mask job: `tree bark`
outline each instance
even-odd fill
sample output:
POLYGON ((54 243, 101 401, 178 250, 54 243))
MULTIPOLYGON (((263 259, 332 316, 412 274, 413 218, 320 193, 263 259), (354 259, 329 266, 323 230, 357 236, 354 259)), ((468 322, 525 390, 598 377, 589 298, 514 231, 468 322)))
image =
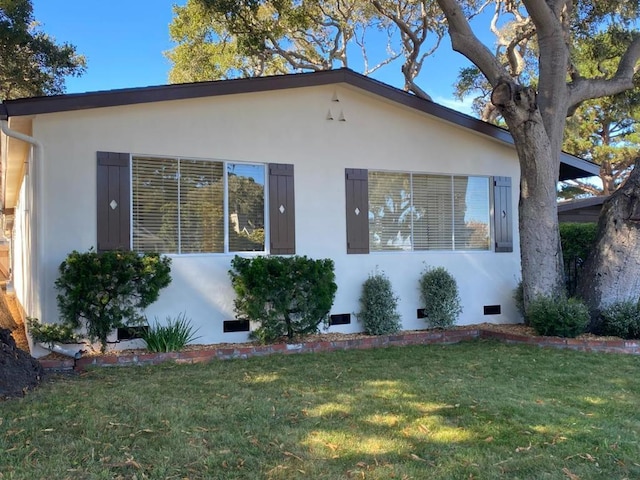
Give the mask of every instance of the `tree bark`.
MULTIPOLYGON (((542 295, 561 295, 564 290, 564 274, 559 235, 555 186, 559 173, 559 155, 550 140, 537 104, 535 91, 530 88, 523 88, 517 84, 504 82, 497 85, 492 94, 492 103, 499 109, 508 125, 516 146, 521 170, 519 212, 519 221, 520 243, 523 247, 520 252, 523 281, 523 297, 525 308, 534 297, 542 295)), ((554 126, 562 131, 562 127, 554 126)))
POLYGON ((587 303, 595 320, 603 308, 616 301, 629 300, 637 302, 640 295, 640 227, 640 158, 637 158, 632 172, 624 185, 614 192, 604 204, 600 215, 596 242, 580 273, 578 281, 578 293, 587 303))

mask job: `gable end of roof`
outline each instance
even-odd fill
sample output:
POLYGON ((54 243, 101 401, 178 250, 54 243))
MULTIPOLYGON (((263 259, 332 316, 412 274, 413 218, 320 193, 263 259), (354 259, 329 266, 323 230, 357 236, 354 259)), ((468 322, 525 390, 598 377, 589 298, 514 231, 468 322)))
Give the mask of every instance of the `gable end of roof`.
MULTIPOLYGON (((0 120, 13 116, 22 116, 157 102, 259 92, 345 83, 393 102, 436 117, 450 123, 479 133, 509 144, 513 144, 512 135, 504 129, 428 100, 421 99, 411 94, 346 68, 341 69, 271 76, 145 87, 43 97, 9 100, 0 105, 0 120)), ((598 175, 599 166, 571 155, 563 153, 559 180, 564 180, 598 175)))

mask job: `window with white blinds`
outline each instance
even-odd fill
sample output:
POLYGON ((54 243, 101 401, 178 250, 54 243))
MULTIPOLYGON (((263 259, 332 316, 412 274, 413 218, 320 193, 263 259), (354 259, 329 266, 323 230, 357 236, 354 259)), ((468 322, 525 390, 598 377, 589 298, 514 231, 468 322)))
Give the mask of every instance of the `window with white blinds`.
POLYGON ((391 172, 369 171, 369 203, 370 251, 384 251, 403 250, 407 251, 430 250, 490 250, 490 210, 489 177, 457 176, 391 172))
POLYGON ((133 249, 137 251, 180 254, 199 253, 216 253, 250 251, 264 251, 265 183, 265 166, 214 161, 173 158, 132 157, 132 199, 133 249))

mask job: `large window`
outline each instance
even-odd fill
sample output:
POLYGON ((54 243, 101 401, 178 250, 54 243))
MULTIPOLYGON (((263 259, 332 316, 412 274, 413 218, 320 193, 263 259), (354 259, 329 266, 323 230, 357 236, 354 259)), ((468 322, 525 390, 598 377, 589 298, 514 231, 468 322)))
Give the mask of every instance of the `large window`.
POLYGON ((221 253, 265 250, 265 165, 171 158, 132 157, 132 171, 133 249, 142 252, 177 253, 221 253))
POLYGON ((370 171, 368 175, 369 219, 369 246, 371 251, 412 250, 490 250, 490 183, 488 177, 430 175, 424 174, 370 171))

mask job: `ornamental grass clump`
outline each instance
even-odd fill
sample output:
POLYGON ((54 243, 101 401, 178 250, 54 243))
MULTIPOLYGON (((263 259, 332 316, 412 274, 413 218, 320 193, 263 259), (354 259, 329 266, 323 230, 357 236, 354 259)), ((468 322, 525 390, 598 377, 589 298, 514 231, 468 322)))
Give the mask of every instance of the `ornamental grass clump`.
POLYGON ((462 311, 461 301, 459 296, 457 283, 454 277, 443 267, 427 267, 421 276, 419 282, 419 287, 421 300, 424 307, 425 318, 430 327, 435 328, 446 328, 454 325, 459 315, 462 311))
POLYGON ((180 313, 175 320, 168 316, 165 325, 160 325, 156 317, 155 323, 144 330, 141 336, 147 345, 147 349, 152 352, 168 352, 181 350, 188 344, 201 337, 196 336, 198 329, 194 330, 191 323, 191 319, 187 318, 185 313, 180 313))
POLYGON ((317 333, 320 324, 327 321, 337 288, 335 281, 334 264, 330 259, 315 260, 302 256, 280 257, 281 256, 246 258, 235 256, 231 263, 230 277, 233 288, 236 294, 235 309, 239 319, 258 323, 259 327, 251 333, 253 337, 264 343, 273 342, 285 336, 289 339, 317 333))
POLYGON ((395 296, 389 279, 382 273, 376 273, 370 275, 368 279, 364 282, 360 299, 361 310, 357 315, 358 319, 362 321, 364 325, 364 333, 371 335, 383 335, 397 332, 400 328, 400 316, 397 311, 398 297, 395 296))
POLYGON ((527 316, 528 324, 540 335, 573 338, 580 334, 584 333, 590 321, 590 317, 588 307, 581 301, 575 298, 558 297, 548 296, 538 296, 531 301, 527 309, 527 316))

